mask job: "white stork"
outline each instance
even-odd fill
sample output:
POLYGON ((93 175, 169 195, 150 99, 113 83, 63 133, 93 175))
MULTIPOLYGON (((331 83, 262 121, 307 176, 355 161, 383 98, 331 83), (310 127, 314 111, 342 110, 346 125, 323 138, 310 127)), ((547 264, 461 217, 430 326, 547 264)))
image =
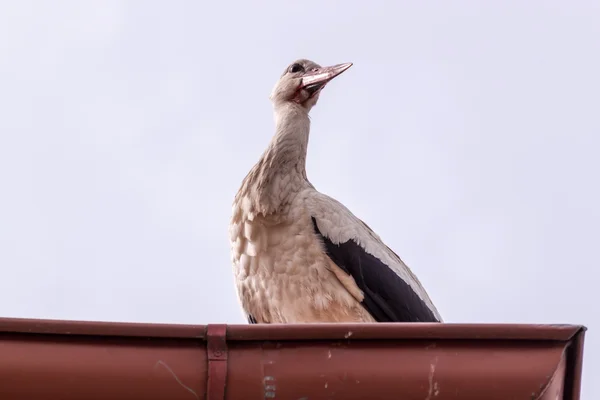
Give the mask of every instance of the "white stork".
POLYGON ((274 106, 275 134, 261 157, 244 179, 235 197, 229 229, 232 261, 238 295, 248 323, 387 322, 442 322, 442 318, 419 280, 396 254, 363 222, 338 201, 316 190, 307 178, 305 166, 310 127, 309 111, 317 102, 320 92, 329 81, 353 65, 348 63, 323 68, 312 61, 301 59, 288 66, 275 86, 270 98, 274 106))

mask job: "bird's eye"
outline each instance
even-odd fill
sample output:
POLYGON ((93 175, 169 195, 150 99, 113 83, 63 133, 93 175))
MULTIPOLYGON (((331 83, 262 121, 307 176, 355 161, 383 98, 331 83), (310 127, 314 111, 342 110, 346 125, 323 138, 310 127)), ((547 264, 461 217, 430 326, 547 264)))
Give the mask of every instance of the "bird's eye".
POLYGON ((292 74, 293 73, 304 71, 304 67, 300 64, 296 63, 292 65, 291 65, 289 70, 292 74))

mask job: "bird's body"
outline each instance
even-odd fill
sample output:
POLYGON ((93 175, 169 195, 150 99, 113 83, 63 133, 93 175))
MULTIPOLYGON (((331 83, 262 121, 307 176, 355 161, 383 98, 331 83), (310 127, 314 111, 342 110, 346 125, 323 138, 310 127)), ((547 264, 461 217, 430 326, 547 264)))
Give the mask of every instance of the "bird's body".
POLYGON ((232 222, 234 246, 233 254, 234 262, 234 272, 241 301, 245 310, 256 322, 269 323, 335 322, 357 322, 371 320, 370 316, 360 304, 359 292, 352 294, 346 289, 335 274, 337 268, 323 250, 322 244, 314 233, 309 208, 310 199, 315 190, 307 186, 298 193, 285 209, 271 215, 254 214, 247 197, 243 197, 241 203, 236 206, 236 214, 232 222))
POLYGON ((327 82, 347 68, 350 64, 325 68, 306 60, 299 60, 288 68, 275 88, 272 98, 275 106, 276 131, 266 151, 244 180, 235 198, 229 230, 232 260, 237 291, 245 314, 251 323, 369 322, 386 321, 441 321, 440 315, 417 279, 395 253, 390 250, 372 230, 339 202, 317 191, 307 179, 305 165, 310 127, 308 113, 317 100, 320 91, 327 82))

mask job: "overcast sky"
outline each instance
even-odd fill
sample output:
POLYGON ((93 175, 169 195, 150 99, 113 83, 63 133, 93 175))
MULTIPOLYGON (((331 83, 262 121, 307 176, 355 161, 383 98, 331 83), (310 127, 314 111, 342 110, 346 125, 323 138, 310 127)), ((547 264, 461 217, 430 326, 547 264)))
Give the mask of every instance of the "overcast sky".
POLYGON ((591 380, 600 374, 600 308, 598 251, 600 247, 600 3, 596 1, 515 1, 391 2, 338 1, 266 2, 132 1, 119 0, 38 2, 21 0, 0 2, 0 266, 0 316, 92 320, 195 323, 244 323, 234 290, 227 232, 232 200, 244 175, 258 159, 273 133, 272 107, 267 96, 284 68, 296 58, 309 58, 322 65, 353 61, 354 66, 326 87, 311 115, 313 120, 307 167, 310 179, 319 190, 339 199, 374 229, 419 276, 447 322, 575 323, 588 326, 584 371, 584 399, 600 398, 600 389, 591 380))

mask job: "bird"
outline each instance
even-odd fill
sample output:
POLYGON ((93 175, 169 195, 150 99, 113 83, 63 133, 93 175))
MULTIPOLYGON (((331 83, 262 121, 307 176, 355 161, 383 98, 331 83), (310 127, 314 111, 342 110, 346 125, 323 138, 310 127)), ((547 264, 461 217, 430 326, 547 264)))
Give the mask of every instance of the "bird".
POLYGON ((233 201, 228 233, 235 288, 245 318, 249 324, 359 323, 396 322, 443 322, 441 316, 420 281, 395 252, 391 250, 373 230, 339 201, 317 190, 307 178, 306 163, 311 121, 309 115, 325 86, 354 64, 345 63, 324 67, 307 59, 299 59, 287 66, 270 94, 274 112, 275 132, 261 156, 242 181, 233 201))

